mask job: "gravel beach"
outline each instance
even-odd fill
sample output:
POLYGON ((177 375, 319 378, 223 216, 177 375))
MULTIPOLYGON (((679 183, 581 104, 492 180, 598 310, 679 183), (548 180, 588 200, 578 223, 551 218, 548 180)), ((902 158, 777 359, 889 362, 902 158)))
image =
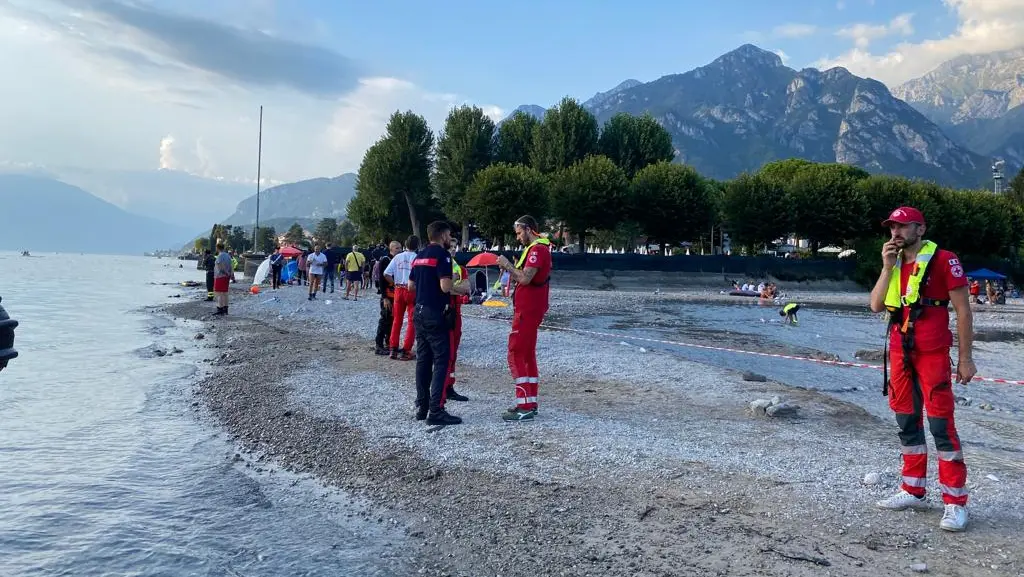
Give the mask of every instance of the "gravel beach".
MULTIPOLYGON (((362 509, 358 514, 406 533, 398 555, 419 574, 460 576, 891 575, 910 575, 911 565, 924 563, 934 575, 1024 575, 1024 466, 1021 462, 1024 400, 1016 391, 999 394, 1000 411, 961 410, 968 426, 993 431, 985 443, 965 444, 970 472, 972 526, 966 534, 947 534, 937 529, 941 511, 932 464, 931 511, 894 513, 875 510, 871 504, 898 487, 899 450, 893 421, 882 416, 878 392, 847 396, 770 381, 745 380, 740 373, 619 342, 558 330, 541 331, 538 350, 541 378, 540 415, 534 423, 503 423, 497 415, 513 401, 504 358, 510 310, 466 306, 457 388, 471 400, 448 406, 467 423, 435 431, 412 419, 413 364, 374 356, 372 342, 379 307, 374 297, 349 302, 329 293, 307 302, 303 286, 253 296, 237 291, 227 318, 210 317, 211 303, 189 300, 166 308, 168 315, 201 321, 208 373, 194 388, 200 400, 253 459, 311 476, 368 500, 381 510, 362 509), (799 407, 792 416, 769 417, 753 413, 751 401, 774 398, 799 407)), ((554 289, 549 320, 553 326, 581 316, 636 312, 673 302, 709 302, 735 298, 700 290, 653 294, 554 289)), ((1022 307, 1010 305, 998 312, 978 310, 978 328, 1024 333, 1022 307)), ((790 294, 801 302, 863 307, 864 294, 790 294)), ((1000 342, 1006 354, 1021 354, 1019 345, 1000 342)))

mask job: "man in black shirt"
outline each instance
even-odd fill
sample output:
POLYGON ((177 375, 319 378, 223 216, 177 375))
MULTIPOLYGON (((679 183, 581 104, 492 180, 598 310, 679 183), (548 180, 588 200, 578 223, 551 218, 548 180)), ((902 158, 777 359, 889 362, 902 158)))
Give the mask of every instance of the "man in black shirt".
POLYGON ((454 312, 451 308, 451 294, 467 294, 468 283, 453 284, 452 258, 447 249, 451 242, 451 227, 443 221, 435 221, 426 228, 430 244, 418 253, 413 263, 407 290, 415 292, 414 322, 416 334, 416 354, 417 420, 426 420, 428 425, 453 425, 462 423, 462 419, 449 414, 445 409, 446 382, 450 352, 450 333, 454 324, 454 312))

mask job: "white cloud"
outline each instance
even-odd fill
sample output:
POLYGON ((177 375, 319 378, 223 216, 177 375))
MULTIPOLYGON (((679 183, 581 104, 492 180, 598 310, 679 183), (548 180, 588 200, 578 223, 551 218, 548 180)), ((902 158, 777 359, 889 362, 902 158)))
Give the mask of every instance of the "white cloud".
POLYGON ((161 139, 159 147, 159 169, 176 170, 180 167, 174 155, 174 148, 175 140, 173 135, 168 135, 161 139))
MULTIPOLYGON (((145 169, 170 168, 230 180, 255 181, 259 106, 264 105, 262 176, 275 183, 357 170, 365 149, 381 135, 391 112, 410 109, 424 116, 437 132, 451 106, 469 101, 466 97, 430 90, 401 79, 375 76, 344 57, 324 49, 297 44, 275 36, 153 10, 150 5, 90 0, 0 0, 0 66, 8 80, 0 84, 0 162, 110 169, 145 169)), ((500 118, 503 111, 495 105, 481 106, 491 117, 500 118)))
POLYGON ((772 51, 779 56, 781 60, 784 65, 787 65, 790 60, 790 56, 780 49, 776 49, 772 51))
POLYGON ((889 23, 876 25, 861 23, 842 28, 836 32, 837 36, 848 38, 853 40, 857 48, 864 49, 868 47, 872 41, 889 36, 896 35, 910 36, 914 33, 911 21, 913 15, 908 13, 899 15, 892 19, 889 23))
POLYGON ((783 38, 801 38, 813 35, 819 30, 815 25, 799 23, 788 23, 777 26, 773 29, 773 36, 783 38))
MULTIPOLYGON (((945 61, 961 55, 985 53, 1015 48, 1024 44, 1024 0, 942 0, 942 4, 958 18, 957 29, 948 36, 928 39, 918 42, 902 42, 887 51, 874 52, 868 47, 877 36, 845 34, 855 42, 852 49, 837 57, 826 57, 814 64, 819 67, 844 66, 856 74, 875 78, 890 85, 895 85, 926 73, 945 61)), ((913 30, 908 17, 905 23, 895 21, 883 26, 891 33, 907 34, 913 30)))

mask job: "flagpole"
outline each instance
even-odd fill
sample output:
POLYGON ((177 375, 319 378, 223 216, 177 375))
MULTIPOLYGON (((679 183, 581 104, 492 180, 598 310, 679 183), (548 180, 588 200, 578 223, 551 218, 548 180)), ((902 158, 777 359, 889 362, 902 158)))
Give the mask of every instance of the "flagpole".
POLYGON ((261 171, 262 136, 262 129, 263 107, 261 104, 259 115, 258 157, 257 170, 256 214, 256 219, 253 234, 253 252, 257 252, 257 236, 259 225, 260 199, 261 171))

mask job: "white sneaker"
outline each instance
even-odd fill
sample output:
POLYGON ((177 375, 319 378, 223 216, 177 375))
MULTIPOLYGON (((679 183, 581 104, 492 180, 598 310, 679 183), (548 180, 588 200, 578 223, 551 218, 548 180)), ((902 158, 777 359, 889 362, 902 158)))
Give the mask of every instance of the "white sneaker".
POLYGON ((928 509, 928 504, 925 498, 915 496, 902 489, 900 492, 886 499, 876 502, 876 506, 883 509, 894 510, 904 510, 909 508, 914 509, 928 509))
POLYGON ((968 522, 968 516, 966 508, 962 506, 953 504, 946 504, 943 516, 940 522, 940 528, 947 531, 956 532, 961 532, 965 530, 968 522))

